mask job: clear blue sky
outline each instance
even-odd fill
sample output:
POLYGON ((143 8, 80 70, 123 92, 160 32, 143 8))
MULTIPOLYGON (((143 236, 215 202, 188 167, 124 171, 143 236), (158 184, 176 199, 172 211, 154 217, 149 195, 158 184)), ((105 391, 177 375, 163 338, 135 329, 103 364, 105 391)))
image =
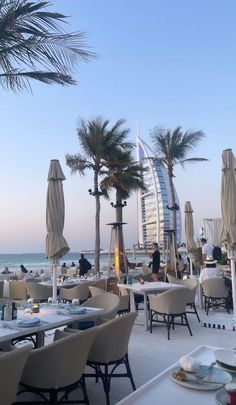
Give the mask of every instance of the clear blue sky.
MULTIPOLYGON (((136 122, 139 121, 141 136, 150 144, 149 130, 157 125, 166 128, 173 128, 180 124, 185 129, 202 129, 207 135, 193 155, 208 158, 210 162, 177 169, 175 182, 182 210, 186 200, 190 200, 194 210, 194 218, 196 230, 201 226, 203 217, 220 217, 221 152, 230 146, 236 154, 235 130, 236 126, 236 28, 235 24, 236 4, 235 0, 199 0, 195 2, 187 0, 56 0, 50 9, 70 15, 68 30, 80 29, 87 32, 87 42, 99 56, 90 64, 81 64, 75 76, 78 81, 78 86, 64 88, 33 83, 33 95, 26 93, 13 94, 0 89, 1 104, 1 148, 0 171, 1 175, 0 252, 35 252, 44 251, 46 230, 45 215, 47 185, 47 175, 50 159, 59 158, 65 175, 64 190, 66 206, 66 220, 64 233, 72 251, 94 247, 94 199, 88 195, 88 188, 92 187, 91 175, 82 178, 78 175, 71 176, 65 162, 65 152, 75 153, 79 150, 76 132, 78 117, 89 118, 101 115, 113 122, 120 118, 125 118, 130 129, 130 140, 135 140, 136 122)), ((126 244, 130 246, 137 241, 135 197, 129 200, 124 213, 126 224, 125 233, 126 244)), ((114 220, 114 212, 109 203, 103 201, 101 214, 102 236, 102 247, 109 247, 110 229, 104 224, 114 220)))

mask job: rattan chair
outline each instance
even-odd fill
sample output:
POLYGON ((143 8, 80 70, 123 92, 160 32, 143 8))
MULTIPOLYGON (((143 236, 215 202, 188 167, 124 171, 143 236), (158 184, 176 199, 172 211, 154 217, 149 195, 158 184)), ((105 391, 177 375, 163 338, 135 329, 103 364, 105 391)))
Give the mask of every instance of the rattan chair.
MULTIPOLYGON (((97 332, 97 328, 92 328, 88 330, 68 335, 58 340, 56 331, 54 342, 38 349, 32 350, 24 369, 21 381, 22 388, 19 395, 25 392, 31 392, 39 395, 42 402, 54 405, 63 403, 74 404, 83 402, 89 404, 84 378, 84 371, 90 349, 97 332), (72 401, 67 399, 69 394, 80 386, 82 388, 84 401, 77 399, 72 401)), ((25 404, 30 403, 34 404, 39 402, 25 400, 18 403, 25 404)), ((60 330, 59 337, 61 337, 60 330)))
POLYGON ((26 300, 27 298, 27 292, 26 285, 24 280, 10 280, 9 283, 9 299, 12 300, 26 300))
POLYGON ((97 323, 99 324, 105 322, 103 321, 114 319, 117 314, 118 309, 120 304, 120 298, 116 294, 110 293, 107 292, 90 298, 82 304, 82 306, 89 307, 93 307, 102 308, 103 310, 103 314, 97 318, 97 323))
POLYGON ((11 405, 16 399, 18 387, 24 367, 32 347, 32 346, 28 344, 10 351, 11 352, 4 352, 0 354, 0 403, 3 405, 11 405))
POLYGON ((106 396, 106 404, 110 405, 110 386, 111 378, 116 377, 127 377, 130 379, 133 390, 136 389, 129 364, 128 355, 128 345, 131 333, 137 313, 130 313, 106 323, 98 328, 98 332, 92 345, 88 358, 87 364, 95 370, 95 374, 91 374, 85 373, 86 377, 90 377, 94 376, 98 379, 101 378, 106 396), (118 366, 123 364, 126 368, 126 373, 114 373, 118 366))
POLYGON ((106 279, 97 279, 97 280, 92 282, 90 285, 94 287, 99 288, 103 290, 106 290, 106 279))
POLYGON ((40 301, 40 302, 47 301, 49 297, 52 297, 53 293, 53 287, 51 286, 45 285, 38 283, 33 282, 29 282, 27 283, 26 284, 27 292, 30 298, 40 301))
POLYGON ((187 317, 186 312, 186 306, 188 299, 188 289, 183 287, 184 288, 178 288, 171 290, 167 291, 157 295, 151 294, 148 295, 149 301, 150 323, 150 334, 152 331, 153 323, 165 323, 167 328, 168 341, 170 338, 170 331, 171 325, 174 329, 174 325, 179 325, 188 327, 189 332, 192 337, 192 334, 187 317), (176 322, 175 319, 177 318, 181 318, 181 322, 176 322), (160 314, 161 320, 159 317, 160 314))
POLYGON ((67 276, 72 277, 72 278, 76 276, 78 273, 78 271, 76 267, 72 267, 66 270, 66 272, 67 276))
POLYGON ((203 281, 202 285, 205 303, 205 309, 207 316, 211 307, 219 307, 223 306, 229 314, 230 312, 230 307, 229 288, 225 285, 225 281, 224 278, 210 278, 212 279, 207 279, 203 281))
MULTIPOLYGON (((121 294, 119 295, 120 301, 119 307, 117 311, 118 314, 120 315, 126 313, 127 313, 130 311, 129 298, 129 294, 127 290, 126 288, 126 294, 123 290, 123 294, 121 294)), ((89 286, 89 289, 92 296, 93 297, 100 294, 104 293, 107 294, 107 292, 103 290, 93 286, 89 286)), ((122 287, 119 289, 121 293, 122 287)))
POLYGON ((82 303, 88 299, 89 291, 89 287, 88 289, 89 284, 87 282, 83 282, 83 283, 77 285, 71 288, 61 288, 60 293, 60 299, 66 301, 71 301, 74 299, 78 299, 80 303, 82 303))
POLYGON ((197 317, 197 318, 200 323, 200 319, 196 308, 195 302, 195 299, 198 287, 199 287, 199 282, 198 280, 194 278, 180 279, 176 279, 174 276, 167 274, 168 280, 171 283, 175 284, 182 285, 188 288, 188 298, 187 305, 191 310, 187 310, 186 313, 194 313, 197 317))

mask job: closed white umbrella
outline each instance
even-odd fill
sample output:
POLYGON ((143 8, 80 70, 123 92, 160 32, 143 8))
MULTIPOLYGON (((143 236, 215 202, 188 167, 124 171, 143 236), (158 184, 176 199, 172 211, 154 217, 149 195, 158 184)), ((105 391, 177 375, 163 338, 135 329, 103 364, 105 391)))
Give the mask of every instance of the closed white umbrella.
POLYGON ((221 242, 224 243, 228 251, 228 256, 231 260, 232 289, 233 301, 234 314, 236 317, 236 281, 235 272, 236 250, 236 160, 234 155, 231 149, 223 150, 222 157, 222 167, 221 190, 221 201, 222 223, 222 227, 221 242))
POLYGON ((56 268, 59 263, 59 259, 62 257, 70 250, 66 241, 63 235, 65 211, 64 202, 63 183, 62 183, 65 178, 58 160, 51 160, 49 169, 48 178, 47 203, 46 206, 46 224, 47 228, 46 247, 46 257, 49 258, 53 268, 53 299, 55 303, 57 296, 57 279, 56 268))
POLYGON ((190 201, 186 201, 184 209, 185 215, 185 228, 186 246, 187 250, 190 254, 190 274, 193 275, 192 256, 191 254, 196 247, 196 244, 194 240, 194 235, 193 216, 193 210, 190 201))

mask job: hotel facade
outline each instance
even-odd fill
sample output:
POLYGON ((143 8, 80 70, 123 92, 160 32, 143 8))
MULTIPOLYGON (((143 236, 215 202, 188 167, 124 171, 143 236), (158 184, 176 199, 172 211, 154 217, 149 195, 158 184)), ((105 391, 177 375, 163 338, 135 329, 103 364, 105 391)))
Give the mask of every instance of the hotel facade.
MULTIPOLYGON (((155 154, 147 144, 138 136, 136 141, 137 147, 137 160, 148 170, 144 172, 143 177, 147 190, 146 192, 140 191, 138 193, 137 209, 138 223, 138 242, 140 246, 149 247, 153 242, 157 242, 163 250, 166 248, 169 240, 168 235, 173 230, 172 221, 172 211, 167 207, 171 207, 170 189, 168 175, 166 169, 158 163, 157 159, 154 158, 155 154)), ((177 242, 181 242, 181 214, 180 209, 176 210, 177 222, 177 227, 176 232, 177 242)), ((175 197, 177 205, 179 206, 178 197, 175 190, 175 197)))

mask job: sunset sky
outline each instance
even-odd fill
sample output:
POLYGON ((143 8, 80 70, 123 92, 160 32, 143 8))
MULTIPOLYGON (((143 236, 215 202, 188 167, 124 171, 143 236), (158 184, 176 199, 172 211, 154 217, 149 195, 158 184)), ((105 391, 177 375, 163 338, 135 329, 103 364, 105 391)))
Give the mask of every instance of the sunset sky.
MULTIPOLYGON (((0 253, 35 252, 45 252, 46 225, 45 221, 47 178, 50 159, 59 159, 66 178, 64 185, 66 216, 64 235, 72 251, 93 248, 95 201, 87 192, 93 185, 91 172, 83 177, 71 175, 65 163, 65 154, 79 152, 79 146, 76 131, 79 118, 90 119, 100 115, 114 123, 118 118, 125 118, 130 129, 130 140, 135 141, 137 121, 140 128, 140 136, 151 145, 149 131, 156 126, 172 129, 180 125, 185 130, 203 130, 206 136, 192 155, 208 158, 209 162, 196 164, 185 169, 177 168, 175 183, 182 210, 186 201, 190 200, 194 210, 195 238, 199 237, 198 231, 204 217, 220 217, 221 152, 230 147, 236 155, 236 27, 235 23, 236 5, 235 0, 199 0, 195 2, 187 0, 55 0, 50 10, 60 12, 70 16, 66 31, 84 30, 87 34, 87 43, 99 56, 89 64, 81 64, 75 77, 78 81, 78 86, 62 87, 32 83, 33 94, 24 92, 16 94, 0 89, 1 105, 1 149, 0 170, 1 176, 0 209, 0 253)), ((136 199, 133 195, 124 211, 126 245, 130 247, 137 242, 136 199)), ((102 201, 101 221, 102 235, 102 248, 109 248, 110 229, 106 224, 114 220, 115 213, 109 202, 102 201)))

